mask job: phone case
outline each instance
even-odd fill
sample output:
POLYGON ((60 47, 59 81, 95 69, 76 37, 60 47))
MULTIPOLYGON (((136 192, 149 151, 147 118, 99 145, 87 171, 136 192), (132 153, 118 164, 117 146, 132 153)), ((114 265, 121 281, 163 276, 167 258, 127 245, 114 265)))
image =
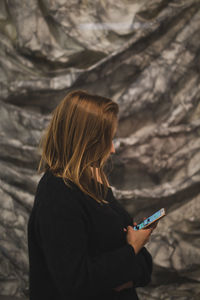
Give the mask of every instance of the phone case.
POLYGON ((161 209, 149 217, 147 218, 142 222, 133 227, 135 229, 133 230, 138 230, 143 229, 149 226, 166 215, 165 213, 165 209, 163 208, 161 209))

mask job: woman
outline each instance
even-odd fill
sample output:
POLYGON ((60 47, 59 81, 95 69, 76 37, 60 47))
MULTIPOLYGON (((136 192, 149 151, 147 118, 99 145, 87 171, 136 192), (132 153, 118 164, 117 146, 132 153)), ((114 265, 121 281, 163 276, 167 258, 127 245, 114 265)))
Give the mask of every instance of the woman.
POLYGON ((33 207, 28 224, 29 275, 30 289, 30 300, 78 300, 82 299, 109 300, 119 299, 128 300, 138 299, 135 288, 149 283, 152 271, 152 261, 151 256, 144 246, 148 240, 153 229, 134 231, 132 227, 133 223, 131 217, 117 201, 113 195, 108 179, 103 170, 105 164, 110 154, 116 152, 112 141, 117 128, 118 105, 110 99, 96 95, 89 94, 85 91, 78 90, 69 93, 57 107, 54 112, 48 128, 42 140, 42 151, 39 171, 45 171, 38 185, 33 207))

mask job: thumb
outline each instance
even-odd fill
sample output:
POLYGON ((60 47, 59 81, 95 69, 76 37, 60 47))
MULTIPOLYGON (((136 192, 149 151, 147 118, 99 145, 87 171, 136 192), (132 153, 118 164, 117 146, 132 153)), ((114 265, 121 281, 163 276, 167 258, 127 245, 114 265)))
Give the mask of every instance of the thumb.
POLYGON ((127 228, 127 230, 133 229, 134 228, 130 225, 128 225, 127 228))

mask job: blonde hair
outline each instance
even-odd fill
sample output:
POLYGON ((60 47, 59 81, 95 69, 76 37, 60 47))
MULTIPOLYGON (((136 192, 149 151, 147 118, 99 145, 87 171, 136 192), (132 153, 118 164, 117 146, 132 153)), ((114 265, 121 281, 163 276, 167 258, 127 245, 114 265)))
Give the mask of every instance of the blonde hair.
POLYGON ((105 199, 109 186, 107 177, 103 170, 107 159, 108 159, 112 145, 112 140, 115 134, 117 127, 117 116, 119 109, 118 104, 108 98, 97 95, 90 94, 83 90, 76 90, 67 94, 54 111, 52 118, 46 131, 41 140, 40 145, 42 152, 38 170, 40 172, 50 170, 55 176, 62 177, 66 185, 70 187, 70 181, 75 184, 86 194, 90 196, 100 203, 108 203, 105 199), (98 171, 102 184, 100 185, 97 180, 96 171, 98 171), (92 179, 95 186, 95 190, 92 183, 92 179))

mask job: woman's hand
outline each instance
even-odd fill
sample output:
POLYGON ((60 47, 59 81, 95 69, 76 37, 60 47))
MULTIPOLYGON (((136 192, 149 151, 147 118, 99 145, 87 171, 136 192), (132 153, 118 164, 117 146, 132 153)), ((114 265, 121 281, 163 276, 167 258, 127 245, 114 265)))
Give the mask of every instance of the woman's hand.
MULTIPOLYGON (((149 239, 151 234, 153 231, 155 227, 151 227, 146 229, 134 230, 132 226, 128 226, 126 230, 126 228, 123 230, 127 232, 126 239, 128 244, 129 244, 134 248, 135 254, 137 254, 143 246, 147 243, 149 239)), ((135 222, 134 225, 137 225, 135 222)))
MULTIPOLYGON (((126 228, 124 228, 124 231, 127 232, 127 237, 126 235, 127 243, 128 243, 133 247, 136 254, 138 253, 143 246, 147 243, 149 239, 151 234, 156 227, 157 226, 157 222, 155 222, 152 226, 147 228, 148 229, 143 229, 136 231, 134 230, 132 226, 128 226, 126 230, 126 228)), ((113 289, 116 291, 121 291, 121 290, 133 287, 133 281, 130 281, 115 288, 113 289)), ((133 225, 135 226, 138 224, 134 222, 133 225)))
POLYGON ((130 288, 133 287, 133 282, 131 281, 128 282, 119 286, 115 288, 113 289, 118 292, 124 289, 130 288))

